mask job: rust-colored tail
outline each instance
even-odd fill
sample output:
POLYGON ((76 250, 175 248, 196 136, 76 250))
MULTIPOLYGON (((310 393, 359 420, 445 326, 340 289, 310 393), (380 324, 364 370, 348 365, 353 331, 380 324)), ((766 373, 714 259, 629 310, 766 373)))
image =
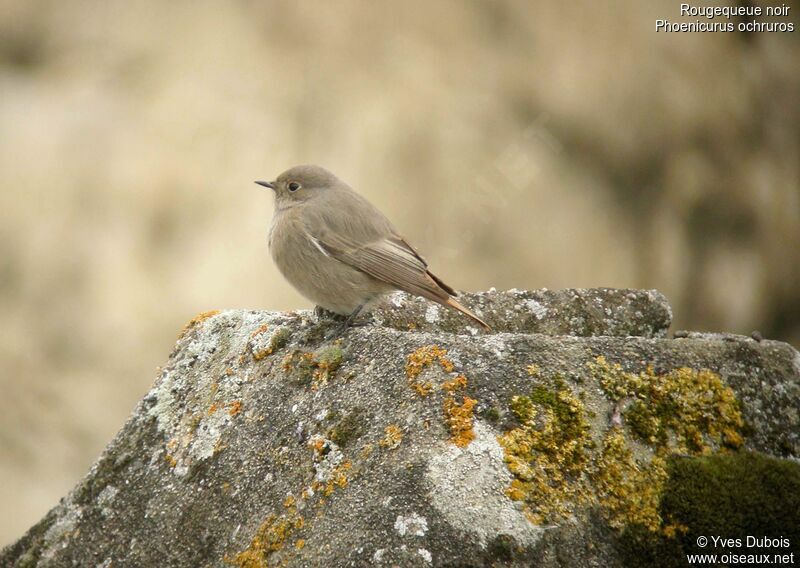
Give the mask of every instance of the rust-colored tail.
POLYGON ((483 327, 487 331, 491 330, 490 326, 478 317, 471 311, 458 302, 454 298, 450 297, 442 304, 448 306, 462 313, 483 327))

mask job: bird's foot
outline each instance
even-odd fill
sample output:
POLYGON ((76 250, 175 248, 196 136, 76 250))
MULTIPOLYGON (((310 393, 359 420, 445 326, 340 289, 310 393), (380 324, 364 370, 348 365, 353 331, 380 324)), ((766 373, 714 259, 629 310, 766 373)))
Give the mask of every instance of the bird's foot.
POLYGON ((333 320, 338 323, 325 335, 326 341, 344 335, 348 328, 364 326, 368 322, 362 322, 356 323, 355 320, 363 308, 363 305, 359 305, 352 313, 347 316, 343 316, 330 311, 316 305, 314 312, 319 321, 323 317, 333 320))
POLYGON ((318 305, 317 304, 314 308, 313 312, 319 323, 323 320, 327 320, 342 321, 348 317, 326 309, 318 305))

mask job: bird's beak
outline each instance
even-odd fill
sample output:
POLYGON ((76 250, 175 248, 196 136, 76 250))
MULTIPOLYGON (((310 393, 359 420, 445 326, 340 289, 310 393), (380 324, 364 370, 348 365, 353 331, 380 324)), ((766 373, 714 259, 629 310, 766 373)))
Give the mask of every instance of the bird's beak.
POLYGON ((259 181, 255 181, 255 183, 261 186, 266 187, 270 189, 275 190, 276 188, 275 182, 259 181))

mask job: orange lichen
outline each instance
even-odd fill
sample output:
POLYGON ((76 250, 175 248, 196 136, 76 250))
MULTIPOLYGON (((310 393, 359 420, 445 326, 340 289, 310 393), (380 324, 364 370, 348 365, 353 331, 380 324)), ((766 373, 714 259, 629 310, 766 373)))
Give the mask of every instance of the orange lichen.
POLYGON ((421 397, 427 397, 431 392, 433 388, 433 384, 429 382, 422 383, 414 381, 410 383, 411 388, 421 397))
POLYGON ((294 529, 293 524, 287 517, 271 514, 259 527, 248 548, 237 555, 233 562, 241 568, 261 568, 268 565, 267 560, 270 554, 280 550, 284 547, 286 539, 291 535, 294 529))
POLYGON ((324 484, 320 484, 319 488, 325 496, 329 496, 334 492, 336 488, 345 488, 349 484, 349 480, 346 474, 347 470, 351 469, 352 465, 351 461, 346 461, 332 470, 329 480, 324 484))
POLYGON ((442 389, 449 392, 454 392, 457 390, 463 390, 467 385, 467 378, 463 375, 459 375, 452 380, 446 381, 442 384, 442 389))
MULTIPOLYGON (((290 493, 282 504, 287 511, 278 515, 272 514, 260 525, 248 548, 240 553, 232 560, 226 558, 226 560, 243 568, 261 568, 269 565, 269 557, 272 553, 283 549, 288 538, 295 532, 303 528, 305 524, 304 518, 297 514, 297 504, 294 496, 290 493)), ((299 539, 295 544, 295 548, 299 550, 303 547, 304 543, 303 539, 299 539)))
MULTIPOLYGON (((467 379, 462 373, 443 382, 441 388, 446 394, 443 405, 445 419, 451 434, 451 441, 460 447, 466 447, 475 437, 473 429, 473 410, 477 401, 467 396, 463 392, 467 386, 467 379)), ((427 345, 416 350, 408 356, 405 370, 410 387, 423 397, 429 395, 433 389, 433 384, 429 382, 422 382, 418 379, 425 369, 437 362, 442 370, 448 374, 454 371, 455 365, 447 356, 447 351, 443 348, 436 345, 427 345)))
MULTIPOLYGON (((253 352, 252 354, 254 361, 260 361, 285 346, 288 342, 290 334, 285 328, 279 328, 272 336, 267 347, 253 352)), ((261 335, 268 331, 270 326, 268 324, 264 324, 251 334, 251 341, 261 335)), ((253 350, 252 342, 247 348, 253 350)))
POLYGON ((382 439, 379 442, 380 447, 388 449, 396 449, 400 444, 403 438, 402 430, 396 424, 391 424, 385 428, 385 432, 386 436, 382 439))
POLYGON ((326 440, 320 436, 315 436, 309 440, 307 445, 315 451, 315 453, 320 454, 322 451, 326 443, 326 440))
POLYGON ((419 348, 407 357, 406 369, 406 373, 409 384, 420 396, 424 397, 430 394, 433 388, 432 382, 420 382, 418 379, 421 373, 429 366, 435 362, 438 362, 442 369, 447 373, 453 372, 454 364, 450 360, 446 358, 447 350, 433 344, 419 348))
MULTIPOLYGON (((226 555, 225 562, 244 568, 263 568, 273 565, 286 565, 294 555, 304 548, 306 542, 297 531, 308 530, 306 525, 323 516, 322 506, 326 503, 326 499, 338 489, 346 488, 349 482, 347 473, 354 467, 351 460, 345 460, 328 471, 324 481, 315 480, 295 492, 287 494, 282 503, 283 508, 279 514, 272 513, 257 529, 248 547, 232 558, 226 555), (317 512, 307 520, 297 512, 299 508, 308 511, 311 505, 317 512), (280 558, 272 557, 278 550, 280 558), (294 539, 293 546, 289 545, 290 539, 294 539), (300 498, 304 503, 297 503, 300 498)), ((314 461, 330 459, 331 450, 336 446, 320 435, 314 435, 306 445, 313 451, 314 461)))
POLYGON ((177 460, 173 456, 169 454, 165 454, 165 460, 171 468, 175 468, 177 464, 177 460))
POLYGON ((209 416, 215 413, 222 408, 228 407, 228 412, 230 416, 235 416, 241 412, 242 405, 242 401, 237 400, 229 403, 223 403, 213 402, 210 406, 207 412, 209 416))
POLYGON ((444 399, 444 414, 450 430, 452 443, 460 447, 466 447, 474 439, 475 435, 473 428, 473 408, 478 401, 467 396, 463 396, 463 400, 461 404, 457 403, 454 397, 451 395, 444 399))
POLYGON ((260 361, 265 358, 271 354, 272 354, 272 348, 270 347, 265 349, 257 351, 258 352, 253 353, 253 357, 254 361, 260 361))
POLYGON ((180 338, 184 337, 188 332, 197 327, 205 321, 210 318, 220 313, 220 310, 211 310, 209 311, 201 312, 189 321, 182 329, 179 335, 179 339, 180 338))
POLYGON ((467 396, 464 392, 468 383, 467 379, 464 375, 460 374, 442 384, 442 389, 447 393, 443 402, 444 417, 451 434, 451 442, 460 447, 466 447, 475 437, 473 426, 473 409, 477 401, 467 396), (461 396, 461 404, 457 401, 461 396))
POLYGON ((241 401, 237 400, 230 403, 228 412, 230 416, 235 416, 241 412, 242 405, 241 401))
POLYGON ((263 324, 256 330, 250 335, 251 339, 256 337, 264 333, 268 330, 270 326, 267 324, 263 324))

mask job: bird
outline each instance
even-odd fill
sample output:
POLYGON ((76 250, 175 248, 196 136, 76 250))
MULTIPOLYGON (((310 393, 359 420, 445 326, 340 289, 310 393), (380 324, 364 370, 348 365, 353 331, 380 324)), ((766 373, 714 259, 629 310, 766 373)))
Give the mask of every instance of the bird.
POLYGON ((456 300, 457 292, 429 270, 427 262, 395 228, 385 215, 365 198, 327 169, 314 165, 299 165, 284 171, 273 181, 255 181, 259 185, 274 191, 275 206, 269 233, 269 248, 272 259, 282 274, 295 289, 322 309, 345 317, 344 328, 350 326, 362 310, 390 292, 401 290, 427 299, 459 312, 487 331, 491 329, 489 325, 456 300))

